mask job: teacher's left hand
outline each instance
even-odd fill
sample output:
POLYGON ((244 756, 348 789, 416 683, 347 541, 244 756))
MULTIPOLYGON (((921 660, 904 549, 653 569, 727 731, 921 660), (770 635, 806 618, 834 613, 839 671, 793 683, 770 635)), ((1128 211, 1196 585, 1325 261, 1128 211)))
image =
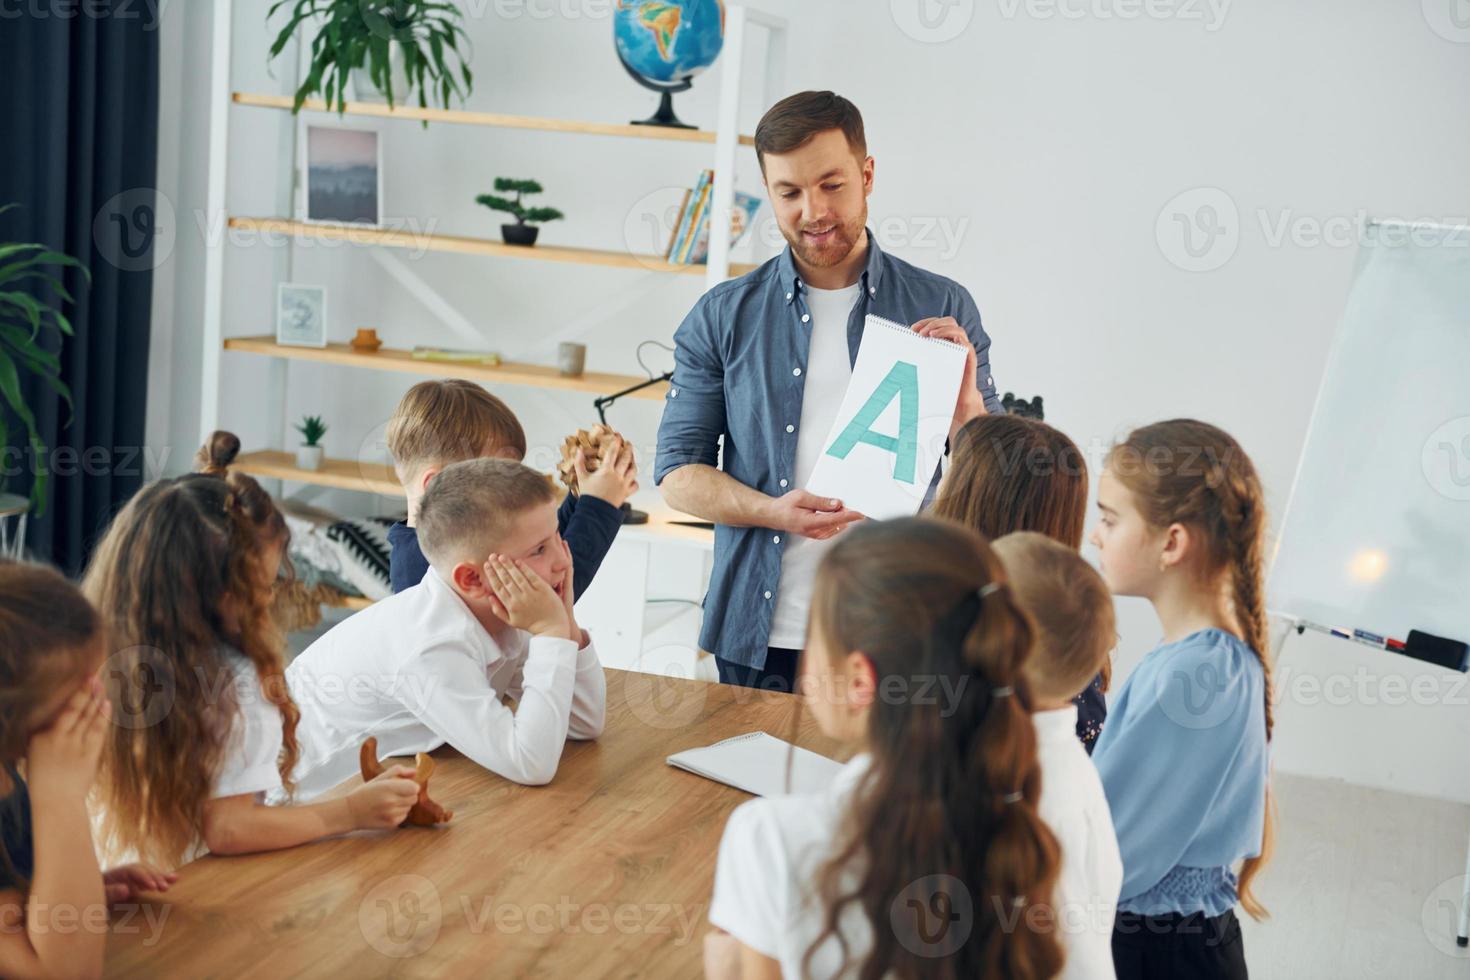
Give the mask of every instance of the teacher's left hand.
POLYGON ((911 329, 922 336, 932 336, 958 344, 966 350, 965 371, 951 426, 951 436, 968 421, 987 412, 977 381, 977 356, 973 345, 964 330, 954 317, 929 317, 914 323, 911 329))

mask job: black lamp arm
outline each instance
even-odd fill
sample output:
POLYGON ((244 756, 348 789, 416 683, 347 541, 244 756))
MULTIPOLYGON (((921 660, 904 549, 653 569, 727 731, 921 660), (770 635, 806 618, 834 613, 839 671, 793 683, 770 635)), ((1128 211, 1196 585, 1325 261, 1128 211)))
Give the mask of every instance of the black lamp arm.
POLYGON ((670 381, 674 373, 670 371, 612 394, 598 397, 594 401, 594 405, 599 415, 600 421, 605 425, 607 424, 606 409, 619 399, 630 394, 657 384, 670 381))

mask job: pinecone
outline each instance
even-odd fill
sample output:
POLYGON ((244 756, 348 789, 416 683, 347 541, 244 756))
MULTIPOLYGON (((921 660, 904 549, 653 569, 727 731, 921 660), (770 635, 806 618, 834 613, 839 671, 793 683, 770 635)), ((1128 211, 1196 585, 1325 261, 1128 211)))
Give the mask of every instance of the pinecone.
POLYGON ((579 493, 575 463, 575 459, 579 449, 585 450, 587 472, 595 472, 601 464, 601 456, 604 446, 619 438, 619 434, 607 425, 599 424, 588 430, 578 430, 575 434, 568 436, 563 445, 562 460, 557 467, 557 471, 562 481, 574 496, 579 493))

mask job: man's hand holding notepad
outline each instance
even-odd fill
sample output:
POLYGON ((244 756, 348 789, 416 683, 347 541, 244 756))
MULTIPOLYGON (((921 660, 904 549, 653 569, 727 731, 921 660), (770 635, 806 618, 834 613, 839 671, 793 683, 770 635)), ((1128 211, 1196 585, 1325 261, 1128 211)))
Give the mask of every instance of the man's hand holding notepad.
POLYGON ((842 768, 842 764, 762 732, 752 732, 723 740, 715 744, 678 753, 667 758, 667 764, 759 796, 822 792, 842 768))
POLYGON ((822 453, 805 487, 813 494, 840 499, 845 506, 876 520, 916 514, 939 465, 955 415, 967 365, 973 365, 974 349, 870 314, 866 319, 861 345, 846 393, 822 453))

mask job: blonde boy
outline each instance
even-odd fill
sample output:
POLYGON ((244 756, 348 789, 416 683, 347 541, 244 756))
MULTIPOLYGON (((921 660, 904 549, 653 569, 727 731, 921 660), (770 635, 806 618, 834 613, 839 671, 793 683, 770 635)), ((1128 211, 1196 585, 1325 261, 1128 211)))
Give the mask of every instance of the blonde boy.
POLYGON ((287 670, 287 682, 301 713, 299 732, 303 758, 296 774, 302 795, 308 798, 342 782, 357 770, 360 743, 376 735, 381 755, 402 756, 448 744, 486 768, 518 783, 542 785, 554 777, 566 739, 593 739, 603 731, 606 679, 587 634, 577 626, 572 607, 572 560, 556 529, 557 496, 547 477, 511 460, 477 459, 445 466, 419 502, 418 529, 431 567, 420 583, 344 620, 303 652, 287 670), (507 693, 518 702, 514 712, 500 700, 507 693))
MULTIPOLYGON (((431 480, 450 463, 481 457, 523 461, 527 448, 525 430, 506 404, 478 384, 464 379, 433 380, 415 384, 400 402, 387 426, 387 443, 408 501, 408 519, 390 527, 390 581, 395 594, 421 581, 429 566, 418 540, 416 516, 420 501, 431 480)), ((557 526, 575 561, 574 599, 586 591, 622 524, 622 504, 638 487, 633 449, 619 441, 607 451, 606 464, 589 474, 585 458, 576 459, 580 494, 566 496, 557 512, 557 526)))
POLYGON ((1111 940, 1123 873, 1119 849, 1102 783, 1076 732, 1077 708, 1073 700, 1101 670, 1116 642, 1113 598, 1098 572, 1075 551, 1040 533, 1017 531, 992 543, 1006 570, 1012 592, 1037 625, 1034 647, 1023 668, 1032 697, 1038 756, 1044 782, 1038 810, 1061 844, 1062 864, 1055 895, 1057 917, 1067 952, 1064 979, 1114 977, 1111 940))

